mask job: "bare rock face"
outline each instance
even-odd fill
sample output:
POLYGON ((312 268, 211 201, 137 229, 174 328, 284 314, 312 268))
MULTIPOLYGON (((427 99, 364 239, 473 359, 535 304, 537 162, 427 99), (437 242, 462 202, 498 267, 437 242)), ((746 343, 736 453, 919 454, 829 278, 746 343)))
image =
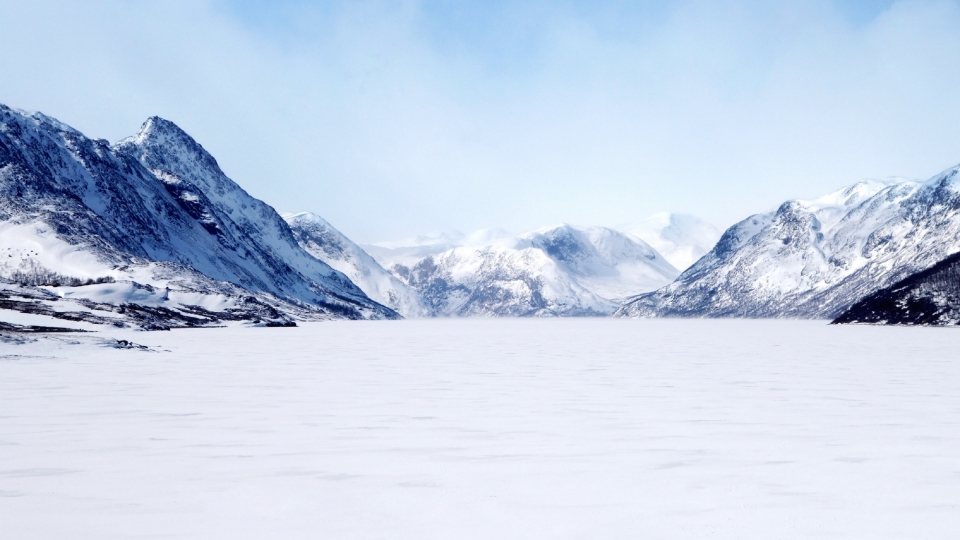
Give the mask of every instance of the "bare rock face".
POLYGON ((712 250, 669 285, 657 291, 632 297, 615 315, 625 317, 781 317, 833 319, 863 297, 930 266, 960 250, 960 168, 949 169, 925 182, 901 181, 864 181, 812 201, 787 201, 775 211, 751 216, 727 230, 712 250))
POLYGON ((77 299, 89 292, 91 302, 134 305, 142 289, 130 288, 128 297, 120 293, 121 285, 103 286, 108 278, 115 284, 140 284, 164 291, 174 310, 192 305, 205 310, 242 308, 244 297, 255 298, 262 314, 261 304, 277 310, 279 318, 393 318, 397 313, 371 300, 344 275, 302 250, 284 220, 268 205, 250 196, 221 171, 215 159, 174 123, 155 117, 148 119, 137 135, 111 146, 107 141, 89 139, 72 128, 39 113, 29 114, 0 105, 0 278, 9 283, 22 283, 26 276, 60 276, 58 283, 29 283, 55 293, 68 284, 77 299))

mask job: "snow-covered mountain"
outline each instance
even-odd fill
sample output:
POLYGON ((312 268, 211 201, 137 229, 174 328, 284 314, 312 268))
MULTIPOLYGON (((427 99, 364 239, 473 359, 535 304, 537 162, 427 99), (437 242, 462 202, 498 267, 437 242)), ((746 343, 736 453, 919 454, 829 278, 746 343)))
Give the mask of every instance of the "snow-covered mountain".
POLYGON ((641 240, 614 230, 600 227, 580 229, 566 224, 505 238, 501 231, 481 231, 462 239, 459 246, 417 259, 397 245, 383 262, 394 262, 388 268, 406 283, 418 291, 425 305, 438 316, 595 316, 611 314, 617 307, 620 299, 640 291, 649 291, 670 282, 679 273, 659 253, 641 240))
POLYGON ((479 230, 467 235, 463 234, 457 231, 436 232, 405 239, 367 244, 360 246, 371 255, 385 268, 392 268, 397 265, 412 267, 421 260, 431 255, 436 255, 457 247, 486 245, 501 239, 509 238, 511 234, 503 229, 496 228, 479 230))
POLYGON ((396 311, 405 317, 426 317, 431 313, 422 305, 418 293, 385 269, 365 251, 318 215, 309 212, 283 213, 283 218, 289 226, 300 246, 312 255, 345 275, 372 299, 396 311))
POLYGON ((860 300, 834 320, 834 324, 867 323, 876 324, 931 325, 937 326, 952 325, 960 325, 960 253, 955 253, 932 267, 904 279, 888 287, 879 290, 860 300))
POLYGON ((924 182, 897 180, 886 181, 866 180, 816 199, 788 201, 772 212, 754 215, 728 229, 713 249, 666 288, 634 298, 616 313, 620 316, 773 317, 833 318, 862 297, 928 267, 960 249, 960 168, 952 168, 924 182))
MULTIPOLYGON (((39 113, 29 114, 0 105, 0 254, 0 278, 28 275, 59 275, 76 283, 107 279, 167 290, 231 297, 238 295, 255 296, 258 301, 317 317, 381 318, 397 315, 369 298, 345 276, 307 253, 298 244, 286 223, 271 207, 247 194, 221 171, 215 159, 175 124, 157 117, 149 118, 137 135, 112 146, 104 140, 91 140, 72 128, 39 113)), ((86 290, 99 298, 97 291, 80 286, 72 294, 82 296, 86 290)), ((113 296, 115 302, 129 302, 138 297, 133 293, 125 299, 113 296)))
POLYGON ((722 235, 713 225, 693 215, 663 212, 653 215, 642 221, 618 226, 618 230, 638 237, 662 254, 664 258, 680 271, 685 270, 710 251, 722 235))

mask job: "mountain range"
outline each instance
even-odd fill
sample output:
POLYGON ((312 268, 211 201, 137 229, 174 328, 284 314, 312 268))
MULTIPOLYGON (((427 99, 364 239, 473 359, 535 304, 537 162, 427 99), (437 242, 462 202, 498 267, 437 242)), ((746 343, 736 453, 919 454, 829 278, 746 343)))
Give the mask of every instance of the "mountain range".
POLYGON ((436 244, 395 248, 377 252, 380 261, 405 283, 417 291, 432 314, 440 316, 598 316, 611 314, 620 305, 618 300, 636 292, 653 290, 670 282, 679 272, 656 251, 640 239, 609 228, 597 227, 582 228, 564 224, 507 237, 500 231, 481 231, 460 240, 458 245, 443 244, 441 252, 436 244))
POLYGON ((370 296, 408 316, 599 316, 611 314, 620 305, 618 300, 640 291, 649 291, 668 283, 680 273, 656 251, 640 239, 612 229, 597 227, 584 228, 563 224, 513 236, 500 229, 480 230, 468 235, 456 233, 440 233, 375 245, 358 246, 314 215, 307 213, 285 214, 302 247, 349 276, 370 296), (390 298, 405 298, 404 304, 394 304, 390 298))
POLYGON ((720 234, 711 225, 689 214, 661 214, 616 228, 555 225, 515 235, 499 229, 427 235, 399 241, 359 246, 315 213, 280 214, 229 179, 209 153, 177 125, 156 116, 148 119, 136 135, 113 144, 88 137, 52 118, 0 105, 0 310, 19 315, 3 323, 41 329, 53 319, 69 325, 108 324, 156 329, 237 322, 284 326, 303 319, 474 316, 765 317, 826 318, 844 322, 951 324, 956 318, 955 256, 960 246, 960 166, 923 182, 899 179, 866 180, 815 199, 787 201, 774 210, 750 216, 720 234))
POLYGON ((669 285, 659 290, 634 297, 616 312, 617 317, 761 317, 834 318, 861 298, 935 264, 960 249, 960 190, 957 168, 952 168, 924 182, 902 180, 864 181, 816 199, 787 201, 774 211, 751 216, 726 230, 714 248, 669 285))

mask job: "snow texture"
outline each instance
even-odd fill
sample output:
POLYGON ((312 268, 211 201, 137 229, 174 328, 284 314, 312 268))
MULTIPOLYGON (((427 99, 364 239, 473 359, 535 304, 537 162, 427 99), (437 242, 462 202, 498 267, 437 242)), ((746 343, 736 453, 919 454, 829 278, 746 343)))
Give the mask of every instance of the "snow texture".
POLYGON ((680 273, 654 249, 639 239, 612 229, 600 227, 580 228, 564 224, 509 237, 501 230, 485 230, 457 239, 456 247, 450 247, 453 240, 446 236, 411 246, 384 247, 371 253, 406 284, 418 291, 423 302, 435 316, 602 316, 611 314, 624 298, 645 291, 651 291, 672 281, 680 273))
POLYGON ((321 318, 364 318, 397 317, 394 312, 370 300, 348 278, 301 249, 287 225, 271 207, 247 194, 221 171, 215 159, 175 124, 154 116, 147 120, 137 135, 111 146, 106 141, 88 139, 76 130, 39 113, 30 114, 0 105, 0 277, 9 280, 14 275, 58 275, 80 281, 109 279, 196 294, 250 296, 262 303, 282 304, 290 313, 321 318))
POLYGON ((886 181, 866 180, 814 200, 788 201, 772 212, 752 216, 728 229, 714 248, 666 288, 634 298, 616 313, 621 316, 834 318, 858 300, 909 275, 927 268, 960 249, 960 187, 957 175, 960 168, 950 169, 925 182, 897 180, 886 181))
POLYGON ((960 537, 960 422, 960 364, 956 360, 956 333, 948 329, 835 326, 809 321, 559 319, 549 320, 427 320, 305 323, 297 328, 194 329, 165 332, 114 331, 92 335, 71 335, 19 345, 0 343, 0 537, 37 539, 171 538, 210 539, 580 539, 584 538, 755 539, 853 538, 950 540, 960 537))

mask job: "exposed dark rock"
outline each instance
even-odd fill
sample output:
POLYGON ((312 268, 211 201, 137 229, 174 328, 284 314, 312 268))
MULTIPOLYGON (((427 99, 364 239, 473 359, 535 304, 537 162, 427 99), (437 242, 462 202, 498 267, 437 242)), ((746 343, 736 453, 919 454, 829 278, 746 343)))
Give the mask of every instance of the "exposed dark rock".
POLYGON ((833 324, 867 323, 872 324, 907 325, 929 325, 940 326, 960 324, 960 252, 947 258, 928 269, 910 276, 890 286, 875 292, 857 302, 833 321, 833 324))

